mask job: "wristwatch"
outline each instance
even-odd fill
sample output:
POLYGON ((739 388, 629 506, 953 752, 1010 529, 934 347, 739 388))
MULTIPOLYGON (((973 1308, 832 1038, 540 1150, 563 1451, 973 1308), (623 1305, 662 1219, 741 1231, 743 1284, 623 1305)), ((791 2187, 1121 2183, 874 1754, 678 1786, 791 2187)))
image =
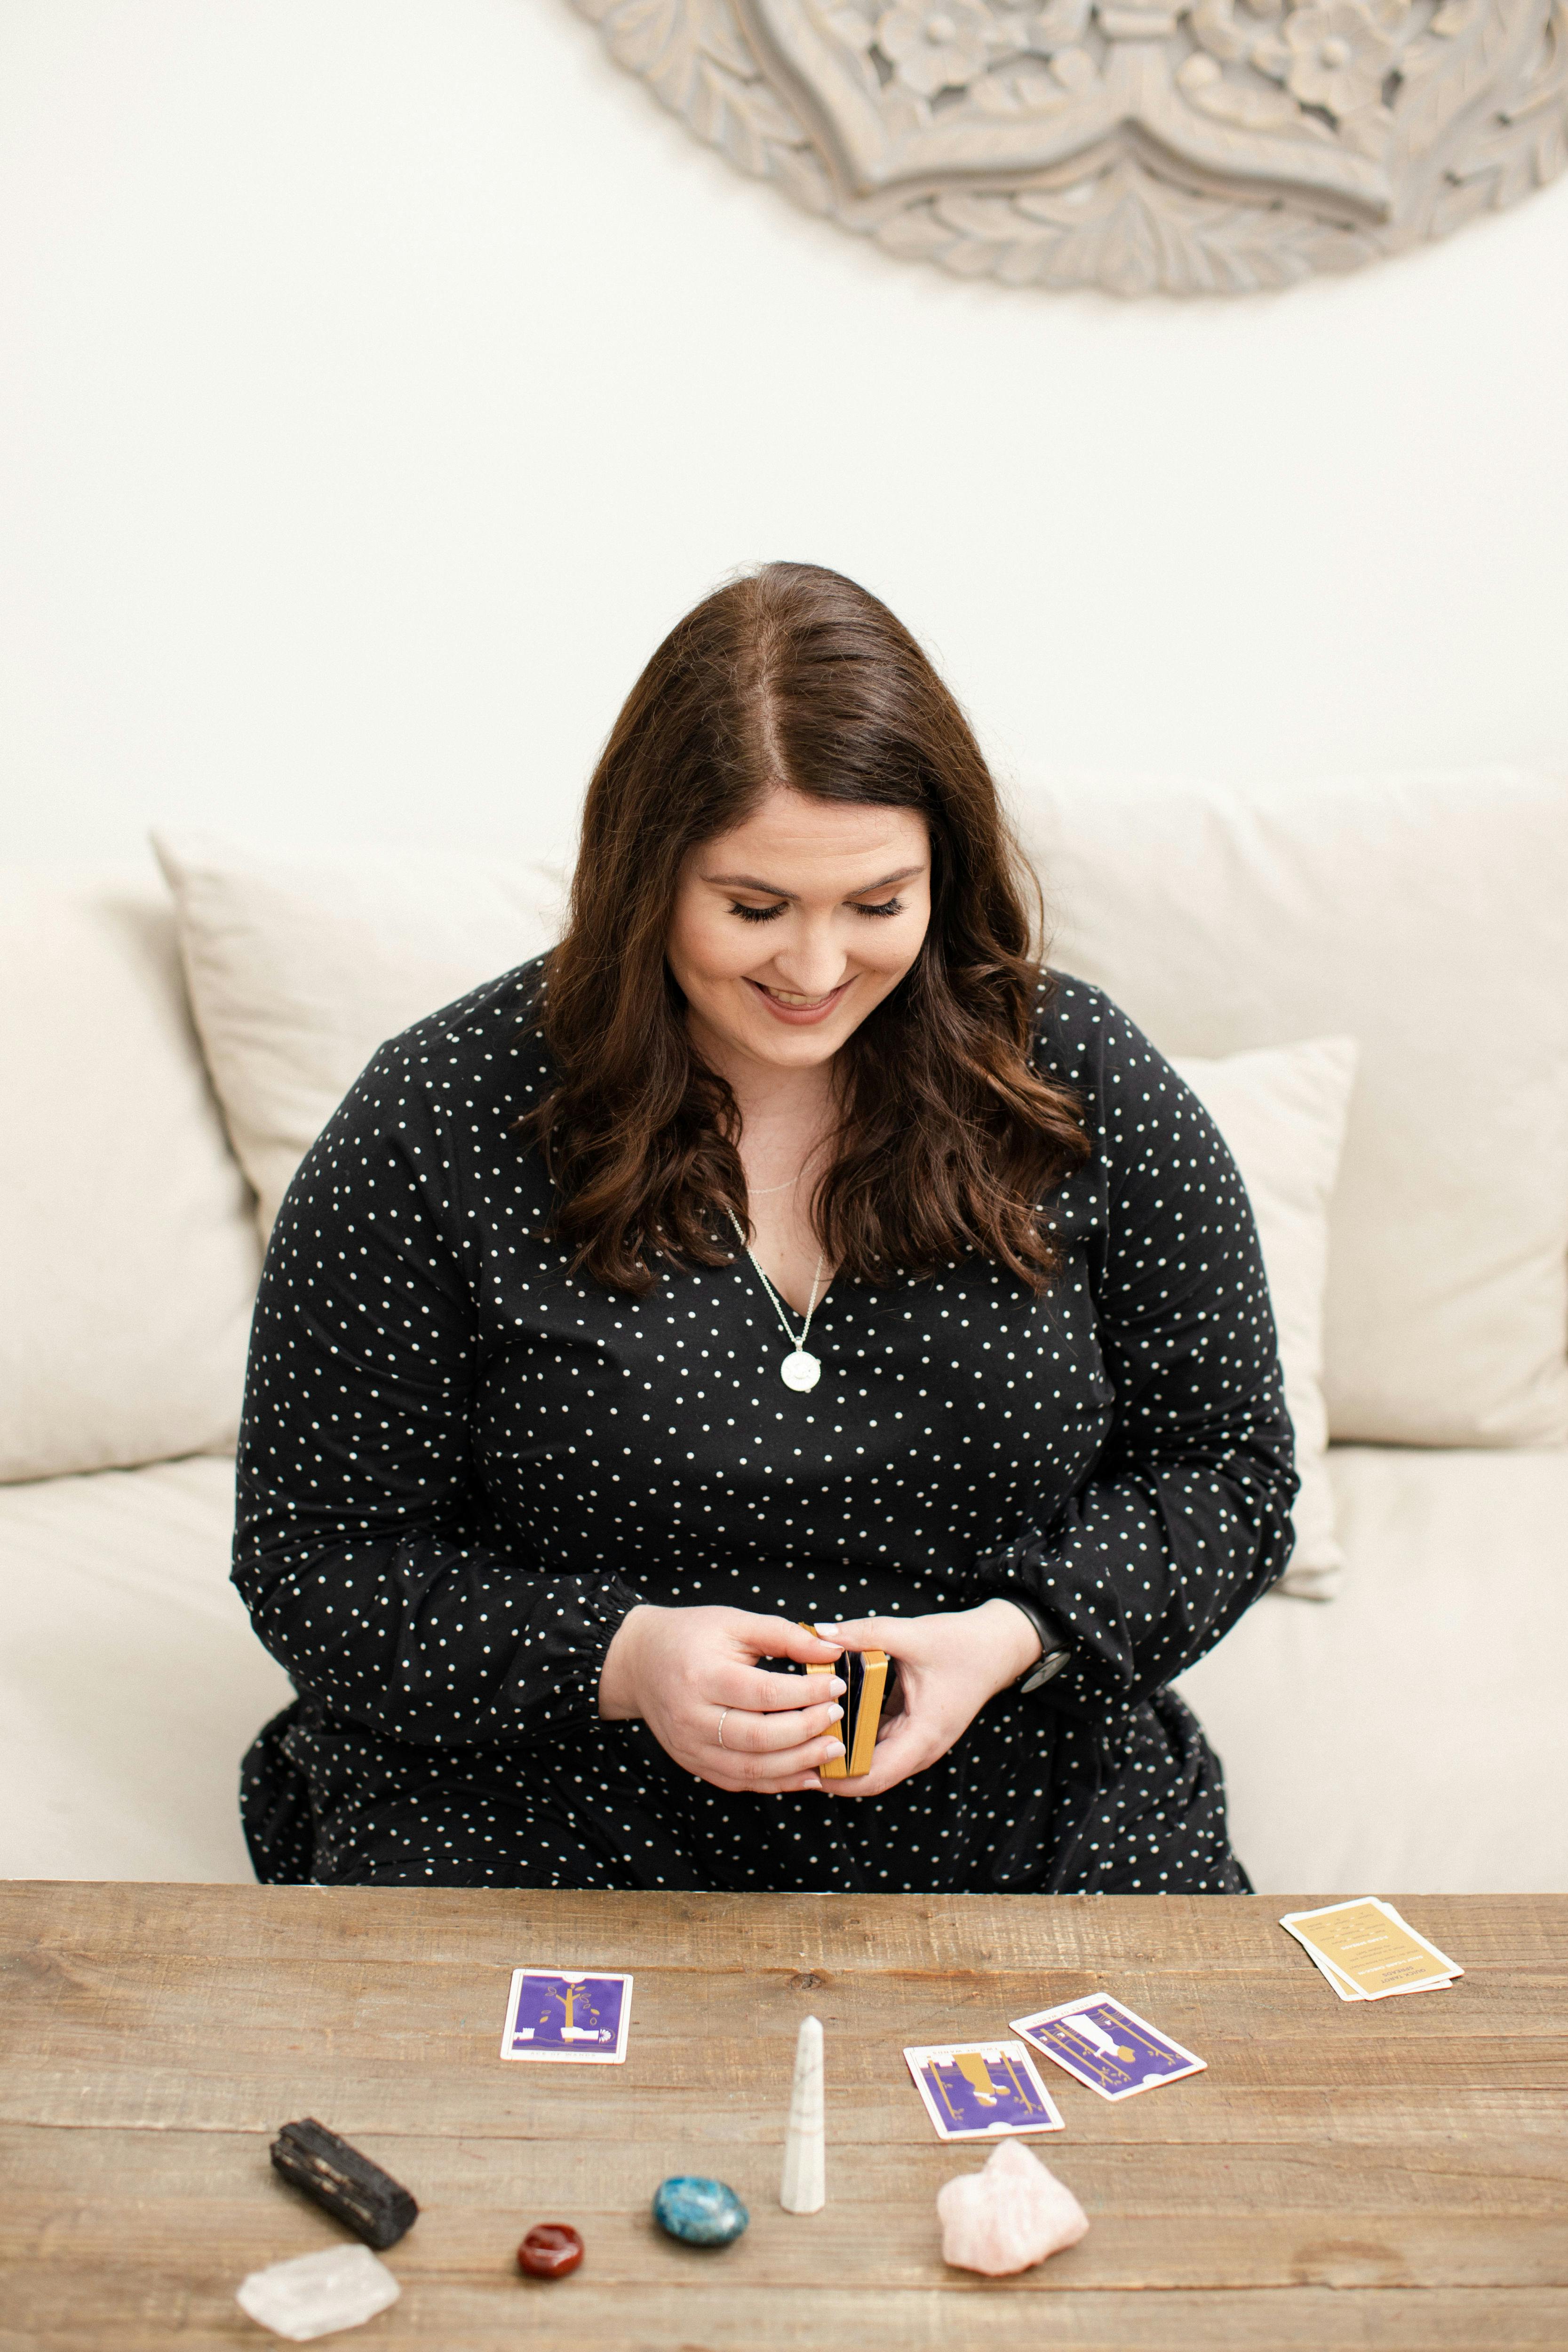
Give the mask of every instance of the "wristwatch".
POLYGON ((1024 1615, 1036 1630, 1041 1643, 1041 1654, 1016 1681, 1015 1687, 1026 1694, 1037 1690, 1057 1675, 1068 1663, 1071 1654, 1033 1605, 1010 1591, 994 1596, 1005 1600, 1024 1615))

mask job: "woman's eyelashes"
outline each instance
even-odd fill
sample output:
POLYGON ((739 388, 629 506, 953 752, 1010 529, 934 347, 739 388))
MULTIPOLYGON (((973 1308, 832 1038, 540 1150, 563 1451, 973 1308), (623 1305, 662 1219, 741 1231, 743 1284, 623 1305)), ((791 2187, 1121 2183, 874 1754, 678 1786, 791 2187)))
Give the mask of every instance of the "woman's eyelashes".
MULTIPOLYGON (((731 902, 730 911, 742 920, 752 923, 763 923, 774 919, 786 910, 784 901, 766 907, 749 906, 740 902, 731 902)), ((864 916, 879 919, 896 916, 903 911, 902 901, 896 897, 885 902, 870 904, 855 903, 854 911, 864 916)))

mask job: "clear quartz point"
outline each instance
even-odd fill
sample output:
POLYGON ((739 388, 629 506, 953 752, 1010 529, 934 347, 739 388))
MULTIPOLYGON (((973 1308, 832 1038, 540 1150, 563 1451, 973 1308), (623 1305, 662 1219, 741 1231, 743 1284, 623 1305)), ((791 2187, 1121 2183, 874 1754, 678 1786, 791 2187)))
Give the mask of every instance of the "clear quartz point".
POLYGON ((826 2201, 825 2164, 824 2040, 820 2021, 810 2015, 800 2025, 779 2201, 789 2213, 806 2214, 821 2210, 826 2201))
POLYGON ((797 1349, 784 1360, 781 1369, 781 1377, 785 1385, 794 1391, 801 1392, 808 1391, 815 1388, 820 1379, 822 1367, 819 1358, 802 1349, 797 1349))

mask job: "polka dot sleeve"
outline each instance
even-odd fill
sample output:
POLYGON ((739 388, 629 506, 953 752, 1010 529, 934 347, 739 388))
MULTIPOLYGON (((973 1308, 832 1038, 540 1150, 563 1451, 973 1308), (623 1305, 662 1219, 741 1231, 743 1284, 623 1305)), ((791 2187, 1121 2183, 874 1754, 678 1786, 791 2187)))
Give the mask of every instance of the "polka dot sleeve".
MULTIPOLYGON (((1113 1399, 1110 1423, 1092 1473, 1062 1502, 1048 1527, 1020 1534, 984 1564, 987 1581, 1017 1588, 1064 1631, 1073 1662, 1042 1694, 1055 1708, 1105 1717, 1106 1704, 1145 1700, 1206 1652, 1284 1570, 1291 1544, 1289 1507, 1297 1485, 1272 1314, 1251 1208, 1232 1157, 1205 1108, 1136 1027, 1101 995, 1066 981, 1042 1027, 1039 1063, 1079 1087, 1096 1143, 1087 1269, 1104 1370, 1113 1399)), ((1083 1208, 1083 1188, 1064 1187, 1056 1211, 1066 1240, 1083 1208)))
POLYGON ((379 1055, 322 1134, 292 1184, 269 1246, 253 1332, 240 1449, 234 1577, 260 1637, 306 1696, 331 1714, 414 1746, 528 1741, 597 1717, 597 1684, 605 1649, 637 1593, 612 1572, 559 1575, 494 1519, 475 1474, 468 1421, 479 1349, 477 1289, 462 1243, 467 1220, 448 1148, 453 1107, 422 1061, 423 1032, 379 1055))

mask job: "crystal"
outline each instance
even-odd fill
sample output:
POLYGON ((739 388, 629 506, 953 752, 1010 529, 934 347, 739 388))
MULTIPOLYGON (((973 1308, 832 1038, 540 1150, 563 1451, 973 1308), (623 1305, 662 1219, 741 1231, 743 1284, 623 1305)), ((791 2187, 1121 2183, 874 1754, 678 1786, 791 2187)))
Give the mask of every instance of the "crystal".
POLYGON ((948 2264, 995 2276, 1017 2273, 1080 2241, 1089 2221, 1071 2191, 1016 2138, 1000 2142, 981 2171, 950 2179, 938 2192, 937 2210, 942 2231, 942 2256, 948 2264))
POLYGON ((530 2230, 519 2248, 517 2258, 520 2270, 530 2276, 553 2278, 566 2275, 580 2266, 584 2252, 583 2240, 576 2230, 565 2224, 541 2224, 530 2230))
POLYGON ((279 2263, 246 2276, 235 2298, 250 2317, 272 2332, 294 2342, 306 2342, 366 2322, 398 2300, 400 2290, 393 2273, 363 2244, 333 2246, 324 2251, 279 2263))
POLYGON ((820 2211, 826 2203, 824 2106, 824 2045, 822 2023, 814 2016, 807 2016, 799 2028, 791 2101, 785 2142, 780 2202, 787 2212, 804 2214, 820 2211))
POLYGON ((694 2245, 723 2245, 734 2241, 746 2229, 750 2218, 746 2209, 731 2188, 715 2179, 691 2176, 674 2176, 661 2182, 653 2200, 654 2218, 666 2233, 694 2245))
POLYGON ((273 2168, 347 2225, 370 2246, 382 2251, 396 2242, 417 2219, 418 2206, 411 2194, 367 2157, 310 2117, 284 2125, 269 2150, 273 2168))

